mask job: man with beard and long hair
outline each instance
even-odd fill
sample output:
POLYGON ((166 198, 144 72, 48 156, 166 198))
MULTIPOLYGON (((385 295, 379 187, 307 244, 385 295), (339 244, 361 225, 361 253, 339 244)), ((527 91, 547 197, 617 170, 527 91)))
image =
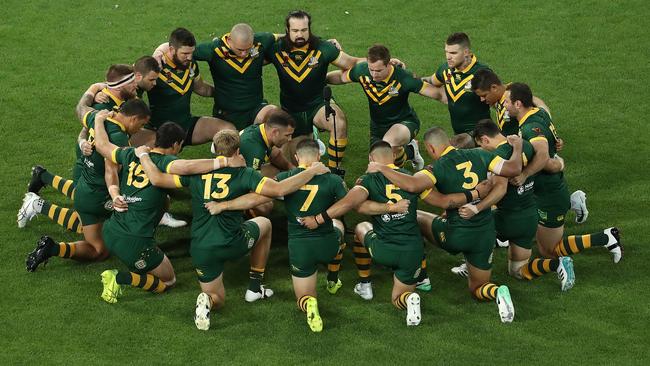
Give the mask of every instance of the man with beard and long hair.
MULTIPOLYGON (((323 89, 326 85, 328 66, 332 64, 343 70, 349 69, 362 59, 350 56, 336 47, 333 43, 322 40, 311 32, 311 17, 307 12, 300 10, 289 12, 285 20, 286 34, 275 42, 272 47, 265 50, 267 60, 275 65, 280 83, 280 103, 282 108, 292 115, 296 123, 294 137, 310 135, 314 126, 321 130, 326 130, 330 132, 329 142, 327 152, 329 160, 328 167, 333 168, 340 164, 344 156, 348 138, 346 117, 342 110, 333 102, 332 106, 336 114, 336 140, 334 136, 334 118, 327 118, 325 111, 325 101, 323 97, 323 89)), ((289 147, 288 156, 292 156, 296 145, 301 139, 294 139, 289 147)))
POLYGON ((212 117, 205 117, 193 116, 190 111, 191 99, 193 92, 205 97, 212 97, 214 93, 214 87, 201 79, 197 63, 192 59, 196 44, 195 36, 186 28, 177 28, 171 34, 169 40, 169 48, 162 58, 162 68, 156 84, 147 94, 149 99, 152 115, 150 121, 140 133, 132 139, 133 145, 139 145, 143 144, 152 145, 155 138, 155 130, 165 122, 170 121, 178 123, 187 132, 184 145, 196 145, 211 141, 215 133, 224 129, 235 129, 231 123, 212 117))

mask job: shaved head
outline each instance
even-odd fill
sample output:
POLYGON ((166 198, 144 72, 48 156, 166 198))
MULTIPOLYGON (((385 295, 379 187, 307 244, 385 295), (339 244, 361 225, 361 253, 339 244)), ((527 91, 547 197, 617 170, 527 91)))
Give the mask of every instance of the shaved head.
POLYGON ((392 163, 394 160, 393 151, 391 145, 385 141, 381 140, 372 144, 370 148, 370 156, 372 159, 372 161, 383 163, 392 163))
POLYGON ((442 128, 438 127, 432 127, 425 132, 424 136, 424 140, 429 144, 435 147, 450 145, 450 141, 448 136, 442 128))
POLYGON ((230 37, 238 42, 252 42, 254 35, 253 29, 250 25, 243 23, 238 24, 234 25, 230 32, 230 37))

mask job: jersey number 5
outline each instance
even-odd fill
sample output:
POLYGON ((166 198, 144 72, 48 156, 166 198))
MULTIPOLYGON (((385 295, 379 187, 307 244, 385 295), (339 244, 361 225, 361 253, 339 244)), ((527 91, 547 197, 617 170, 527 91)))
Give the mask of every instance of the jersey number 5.
POLYGON ((133 161, 129 165, 129 170, 127 180, 127 185, 132 186, 136 188, 144 188, 149 184, 149 180, 142 168, 142 166, 133 161))
POLYGON ((387 186, 386 184, 386 191, 385 193, 387 198, 395 203, 402 199, 402 196, 392 191, 399 190, 399 188, 392 184, 388 184, 387 186))
POLYGON ((471 171, 472 165, 473 164, 469 161, 463 163, 455 165, 457 170, 463 170, 463 174, 464 178, 469 179, 469 182, 465 181, 462 185, 462 189, 472 189, 477 186, 478 182, 479 182, 479 178, 477 174, 471 171))
POLYGON ((300 190, 304 190, 309 191, 308 195, 305 201, 301 207, 299 211, 304 212, 308 210, 316 195, 318 191, 319 187, 318 185, 305 185, 300 188, 300 190))
POLYGON ((209 200, 210 198, 217 199, 222 199, 226 197, 229 193, 229 188, 226 183, 231 179, 231 174, 225 174, 209 173, 201 176, 205 182, 204 189, 204 199, 209 200), (218 180, 217 182, 215 191, 211 191, 213 178, 218 180))

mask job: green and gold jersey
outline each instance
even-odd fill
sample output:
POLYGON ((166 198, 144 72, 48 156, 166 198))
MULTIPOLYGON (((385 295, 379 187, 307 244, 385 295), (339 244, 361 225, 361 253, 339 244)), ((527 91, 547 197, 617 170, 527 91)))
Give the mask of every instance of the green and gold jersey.
POLYGON ((488 66, 478 62, 474 54, 470 63, 464 70, 451 69, 446 62, 439 67, 434 75, 435 80, 443 85, 447 96, 448 104, 448 108, 451 120, 451 124, 455 134, 472 132, 477 122, 482 119, 490 119, 490 113, 489 106, 480 100, 480 97, 473 93, 471 87, 471 81, 474 77, 474 73, 480 69, 486 69, 488 66))
POLYGON ((198 64, 192 60, 187 69, 176 66, 165 54, 162 61, 162 68, 155 86, 151 90, 147 92, 151 111, 151 118, 149 124, 156 128, 160 127, 164 122, 170 121, 175 122, 187 130, 192 119, 190 106, 191 104, 191 97, 193 92, 194 80, 200 78, 198 64))
POLYGON ((419 93, 424 87, 423 81, 414 77, 412 73, 400 67, 390 66, 392 69, 386 79, 378 82, 374 81, 369 71, 367 62, 362 62, 357 64, 351 69, 347 71, 347 76, 349 80, 360 84, 367 97, 369 104, 370 118, 372 122, 381 128, 388 128, 394 124, 407 120, 417 120, 414 110, 408 103, 408 98, 410 93, 419 93))
POLYGON ((206 61, 209 66, 215 89, 213 115, 220 114, 224 111, 246 111, 257 107, 263 100, 263 91, 262 70, 265 62, 264 58, 265 50, 270 48, 276 39, 273 33, 255 33, 252 47, 245 58, 239 58, 231 51, 227 41, 228 33, 219 38, 215 38, 212 42, 198 44, 193 54, 195 59, 199 61, 206 61))
MULTIPOLYGON (((99 189, 106 189, 105 174, 105 168, 104 157, 93 148, 91 156, 80 156, 78 161, 82 168, 80 177, 88 186, 99 189)), ((110 141, 112 144, 122 147, 129 146, 129 136, 126 131, 126 129, 122 123, 112 118, 107 118, 104 125, 110 141)), ((85 114, 82 120, 82 125, 88 129, 88 141, 94 147, 95 134, 94 127, 94 120, 96 115, 96 111, 90 111, 85 114)))
POLYGON ((515 117, 511 117, 508 112, 504 105, 505 101, 506 94, 504 93, 498 102, 494 105, 496 116, 497 124, 502 132, 503 136, 514 135, 519 135, 519 125, 517 120, 515 117))
MULTIPOLYGON (((378 235, 382 242, 390 245, 392 249, 396 249, 411 250, 422 246, 422 240, 417 221, 417 206, 419 195, 415 193, 411 193, 403 190, 393 184, 382 173, 370 173, 360 177, 355 184, 368 192, 368 199, 380 203, 385 203, 390 201, 394 203, 402 199, 407 199, 411 202, 407 213, 388 213, 377 215, 371 217, 374 232, 378 235)), ((390 167, 397 170, 402 173, 411 175, 409 171, 397 167, 391 163, 390 167)))
POLYGON ((107 95, 109 99, 106 103, 96 103, 91 107, 95 110, 110 110, 117 111, 125 101, 118 96, 107 88, 105 88, 100 91, 107 95))
POLYGON ((266 125, 264 124, 256 125, 254 124, 247 127, 240 132, 240 152, 243 156, 246 162, 246 166, 254 169, 259 170, 264 163, 269 162, 272 148, 268 140, 266 132, 266 125))
POLYGON ((189 187, 192 197, 192 209, 193 213, 192 226, 192 247, 211 248, 229 246, 232 240, 237 239, 243 222, 243 211, 225 211, 217 215, 211 215, 208 210, 204 207, 204 203, 211 201, 229 201, 252 191, 259 193, 268 178, 262 177, 258 171, 247 167, 235 168, 225 167, 206 174, 189 176, 182 176, 180 180, 183 186, 189 187))
POLYGON ((308 110, 317 106, 323 102, 323 89, 326 84, 327 73, 329 64, 335 62, 339 57, 341 53, 332 43, 323 40, 319 41, 316 49, 310 49, 308 44, 301 48, 295 48, 290 51, 286 50, 284 38, 279 38, 271 47, 266 50, 266 57, 276 68, 280 84, 280 98, 281 106, 290 112, 300 112, 308 110))
MULTIPOLYGON (((529 177, 522 186, 508 185, 507 191, 503 198, 497 203, 497 207, 501 210, 514 211, 520 211, 535 206, 534 191, 535 177, 529 177)), ((522 160, 524 168, 534 157, 534 148, 529 142, 524 140, 522 148, 522 160)), ((499 144, 494 152, 506 161, 512 156, 512 146, 505 141, 499 144)))
MULTIPOLYGON (((149 179, 135 154, 135 149, 129 147, 112 150, 111 160, 115 163, 121 165, 120 178, 120 193, 128 204, 128 210, 124 212, 115 211, 105 225, 111 230, 120 234, 144 238, 153 238, 155 230, 163 213, 168 190, 154 186, 150 183, 149 179)), ((175 156, 158 153, 154 149, 150 154, 151 161, 162 171, 168 173, 173 161, 179 159, 175 156)), ((182 187, 179 175, 173 175, 177 187, 182 187)))
MULTIPOLYGON (((553 158, 557 152, 556 145, 558 138, 557 132, 548 113, 543 109, 534 107, 519 120, 520 135, 523 139, 530 142, 539 141, 546 141, 548 144, 549 157, 553 158)), ((535 181, 535 193, 539 194, 558 191, 566 188, 566 183, 562 172, 554 173, 548 173, 543 170, 537 174, 535 181)))
MULTIPOLYGON (((284 197, 285 208, 287 212, 288 228, 289 238, 313 238, 322 236, 334 232, 333 225, 331 222, 321 225, 316 230, 311 230, 301 225, 297 220, 298 217, 314 216, 327 209, 337 201, 345 196, 347 192, 347 188, 344 181, 337 175, 330 173, 316 176, 298 190, 284 197)), ((277 177, 278 182, 298 174, 306 169, 302 166, 291 170, 279 173, 277 177)))
MULTIPOLYGON (((504 160, 494 153, 479 148, 471 149, 459 149, 449 146, 442 154, 440 158, 433 166, 427 166, 421 171, 430 178, 438 191, 443 194, 461 193, 467 190, 473 189, 482 181, 488 178, 488 172, 493 172, 496 166, 504 160)), ((447 209, 447 219, 450 226, 455 227, 478 227, 490 222, 493 218, 491 210, 483 210, 468 220, 464 219, 460 217, 457 209, 447 209)))

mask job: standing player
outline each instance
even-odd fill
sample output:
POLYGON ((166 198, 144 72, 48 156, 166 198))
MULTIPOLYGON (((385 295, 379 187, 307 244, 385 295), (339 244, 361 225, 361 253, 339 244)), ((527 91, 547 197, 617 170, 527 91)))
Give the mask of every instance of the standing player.
MULTIPOLYGON (((257 217, 244 222, 241 211, 229 211, 213 217, 205 207, 205 203, 212 201, 229 201, 252 191, 271 197, 283 196, 300 188, 317 174, 322 174, 328 171, 323 164, 317 163, 305 171, 287 180, 281 184, 271 179, 264 177, 252 168, 245 167, 231 168, 218 168, 207 174, 180 177, 180 183, 184 186, 188 186, 192 194, 193 213, 191 255, 198 277, 202 292, 198 297, 195 316, 195 325, 202 330, 210 329, 210 309, 222 307, 225 300, 225 290, 223 284, 223 268, 225 262, 242 257, 252 248, 251 257, 250 284, 245 296, 246 301, 252 302, 272 296, 274 291, 261 285, 263 278, 271 242, 271 221, 264 217, 257 217)), ((233 157, 239 155, 239 137, 235 131, 224 130, 216 134, 213 141, 218 156, 233 157)), ((171 187, 175 184, 173 176, 162 172, 144 157, 143 166, 148 177, 157 185, 164 187, 171 187)))
POLYGON ((134 137, 134 145, 146 144, 151 145, 155 137, 155 130, 166 121, 172 121, 177 123, 186 130, 185 145, 198 145, 210 141, 215 133, 223 129, 235 129, 231 123, 212 117, 202 117, 192 116, 190 109, 191 99, 193 92, 205 97, 211 97, 214 93, 214 87, 206 83, 200 76, 198 65, 193 59, 193 55, 196 45, 196 41, 193 34, 185 28, 177 28, 171 34, 169 40, 169 50, 162 57, 162 69, 157 83, 148 93, 152 114, 151 120, 144 130, 134 137))
POLYGON ((392 145, 395 156, 395 165, 402 167, 406 160, 411 160, 418 171, 423 168, 424 162, 418 150, 417 142, 415 138, 420 128, 420 122, 413 108, 409 105, 408 100, 410 93, 416 93, 437 100, 442 100, 445 96, 439 88, 435 88, 419 79, 415 78, 412 73, 402 68, 390 64, 391 57, 390 52, 385 46, 378 44, 368 48, 367 61, 356 64, 353 68, 345 72, 335 71, 328 73, 327 79, 330 84, 342 84, 354 82, 359 82, 368 99, 370 115, 370 145, 379 140, 384 140, 392 145))
POLYGON ((451 120, 451 124, 455 134, 471 133, 477 122, 482 119, 490 118, 489 107, 482 103, 479 97, 473 93, 471 88, 473 76, 479 69, 489 68, 484 64, 480 63, 470 49, 470 39, 466 33, 453 33, 447 39, 444 46, 446 60, 430 78, 425 78, 426 82, 431 82, 434 86, 444 88, 451 120))
MULTIPOLYGON (((112 200, 113 210, 126 210, 128 206, 120 192, 118 172, 119 166, 111 161, 105 161, 101 154, 94 149, 91 155, 83 158, 83 168, 75 188, 74 211, 67 210, 59 215, 59 225, 63 222, 62 218, 75 213, 82 226, 84 240, 72 243, 57 243, 48 236, 43 236, 39 241, 35 249, 29 255, 26 262, 27 271, 34 272, 39 264, 45 262, 52 256, 57 256, 79 260, 103 260, 108 256, 102 236, 102 224, 110 215, 112 211, 106 206, 106 202, 112 200)), ((112 117, 105 117, 108 122, 106 128, 110 142, 118 146, 129 146, 129 135, 141 129, 144 124, 148 121, 150 113, 146 104, 137 98, 123 104, 117 114, 112 117)), ((38 213, 47 211, 49 216, 55 212, 57 208, 41 199, 36 195, 32 193, 21 209, 24 218, 27 222, 38 213)), ((84 118, 84 127, 88 128, 94 146, 95 126, 95 119, 98 113, 90 112, 84 118)), ((19 225, 21 217, 21 212, 19 212, 19 225)))
MULTIPOLYGON (((502 322, 511 322, 514 317, 514 309, 508 289, 505 285, 498 286, 490 282, 492 252, 495 240, 494 222, 490 207, 500 200, 506 190, 507 181, 503 178, 495 176, 495 188, 482 200, 467 204, 459 210, 454 208, 446 210, 447 219, 422 211, 418 211, 418 222, 425 236, 430 242, 439 244, 444 249, 452 254, 463 253, 468 264, 469 276, 469 290, 477 300, 496 300, 502 322)), ((399 173, 387 167, 375 164, 369 167, 369 171, 377 170, 382 173, 394 184, 409 192, 418 192, 435 187, 441 194, 459 193, 476 187, 480 181, 487 179, 488 171, 497 175, 514 176, 520 172, 522 163, 521 148, 521 139, 512 137, 514 143, 512 157, 507 161, 487 151, 476 149, 456 149, 450 145, 449 138, 441 128, 433 127, 425 133, 424 140, 427 151, 436 161, 435 165, 419 172, 414 176, 399 173)))
MULTIPOLYGON (((618 230, 615 226, 598 233, 583 235, 572 235, 563 239, 565 216, 570 207, 570 199, 565 179, 562 172, 552 173, 543 170, 550 156, 556 155, 557 132, 548 114, 534 106, 531 90, 528 85, 521 83, 512 83, 507 88, 505 99, 505 105, 510 115, 518 120, 521 136, 533 145, 535 152, 535 156, 517 177, 512 179, 512 183, 521 186, 530 177, 535 176, 535 194, 538 211, 538 221, 537 238, 540 254, 545 257, 552 258, 574 254, 591 247, 602 246, 609 250, 615 263, 619 262, 623 254, 618 230)), ((550 267, 546 266, 535 274, 540 275, 549 271, 550 267)))
MULTIPOLYGON (((487 104, 495 108, 497 119, 497 123, 502 132, 506 136, 512 134, 519 134, 519 123, 515 117, 512 118, 505 107, 506 87, 492 70, 486 69, 481 69, 475 73, 472 84, 472 90, 487 104)), ((577 190, 570 195, 571 208, 576 214, 575 221, 580 224, 585 222, 588 216, 588 210, 586 204, 586 195, 582 190, 577 190)), ((533 96, 533 104, 537 107, 543 109, 550 117, 550 110, 540 98, 533 96)), ((560 151, 563 144, 562 140, 558 136, 556 150, 560 151)))
MULTIPOLYGON (((313 126, 330 132, 329 144, 327 149, 330 168, 334 168, 343 160, 348 137, 346 116, 336 104, 331 105, 336 114, 336 141, 334 134, 334 125, 332 117, 327 119, 323 89, 326 85, 327 71, 330 63, 344 70, 352 68, 360 59, 352 57, 341 51, 334 44, 322 40, 311 32, 311 17, 307 12, 299 10, 290 12, 285 19, 286 35, 278 39, 271 47, 266 49, 265 58, 275 66, 280 83, 280 103, 282 108, 291 114, 296 123, 294 137, 312 134, 313 126)), ((299 139, 294 141, 291 147, 295 147, 299 139)), ((290 150, 289 156, 293 156, 290 150)))
MULTIPOLYGON (((561 291, 566 291, 573 287, 575 280, 572 258, 563 256, 556 259, 546 260, 542 258, 535 258, 531 262, 532 246, 537 228, 537 208, 534 195, 534 177, 529 177, 520 187, 508 183, 506 195, 497 203, 497 208, 494 212, 495 229, 499 240, 509 240, 508 259, 508 271, 511 276, 520 279, 532 280, 539 272, 537 268, 548 264, 549 270, 556 272, 561 282, 561 291)), ((474 130, 473 135, 477 145, 488 151, 492 151, 504 159, 510 159, 513 150, 512 146, 508 144, 505 136, 501 134, 498 126, 491 120, 480 120, 474 130)), ((523 141, 522 152, 523 165, 524 167, 534 158, 534 149, 528 141, 523 141)), ((558 163, 559 159, 549 159, 550 162, 558 163)))

